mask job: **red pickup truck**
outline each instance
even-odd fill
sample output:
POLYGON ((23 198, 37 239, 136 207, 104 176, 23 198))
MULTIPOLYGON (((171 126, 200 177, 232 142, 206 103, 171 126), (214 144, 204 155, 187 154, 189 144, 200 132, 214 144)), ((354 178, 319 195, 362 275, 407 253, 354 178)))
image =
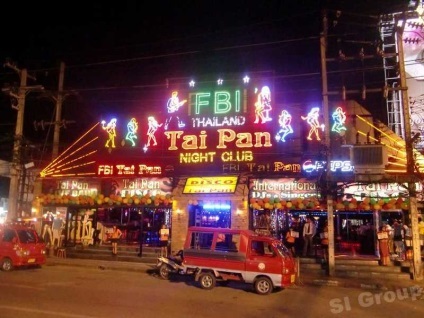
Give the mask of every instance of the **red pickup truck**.
MULTIPOLYGON (((272 292, 275 287, 287 287, 295 282, 296 274, 295 262, 291 255, 281 242, 273 237, 261 236, 249 230, 242 230, 218 228, 189 227, 180 263, 171 260, 160 258, 158 264, 160 270, 194 275, 194 279, 200 283, 200 287, 204 289, 212 289, 217 281, 223 284, 233 281, 238 281, 253 284, 254 290, 261 295, 266 295, 272 292)), ((166 278, 165 272, 161 277, 166 278)))

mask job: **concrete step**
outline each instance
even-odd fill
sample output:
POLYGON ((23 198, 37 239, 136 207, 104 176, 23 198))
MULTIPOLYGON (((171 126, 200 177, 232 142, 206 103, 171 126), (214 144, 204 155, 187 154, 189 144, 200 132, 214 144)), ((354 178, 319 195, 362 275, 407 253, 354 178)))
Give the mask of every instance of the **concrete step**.
POLYGON ((335 274, 335 275, 339 277, 360 278, 378 279, 383 280, 411 280, 411 275, 408 273, 394 273, 386 272, 364 271, 352 271, 338 270, 336 267, 335 274))
MULTIPOLYGON (((399 280, 409 280, 411 279, 409 262, 393 262, 388 266, 379 266, 379 259, 353 259, 341 258, 343 259, 335 258, 335 276, 341 277, 352 278, 386 279, 399 280)), ((316 258, 299 258, 299 271, 305 273, 322 273, 325 275, 327 272, 327 264, 322 263, 322 259, 316 258)))
POLYGON ((399 266, 384 266, 376 265, 378 266, 372 265, 366 265, 344 264, 337 264, 336 262, 336 269, 342 271, 346 271, 371 272, 375 272, 396 273, 401 273, 406 271, 409 272, 409 268, 403 268, 399 266))
POLYGON ((133 262, 152 263, 156 263, 158 257, 160 253, 160 247, 142 246, 142 257, 138 256, 139 254, 139 245, 132 245, 128 246, 124 245, 118 246, 118 255, 112 255, 112 245, 91 246, 87 246, 77 245, 75 246, 66 248, 67 252, 67 257, 70 258, 91 259, 94 260, 117 261, 133 262))
POLYGON ((157 257, 148 256, 142 255, 142 257, 134 256, 122 255, 118 253, 118 255, 114 256, 111 254, 105 255, 107 254, 95 254, 75 253, 67 253, 67 257, 69 258, 82 259, 86 259, 104 261, 118 261, 129 262, 140 263, 155 264, 157 261, 157 257))
POLYGON ((365 259, 337 259, 336 257, 335 262, 335 264, 339 266, 345 265, 356 266, 379 266, 379 260, 377 259, 363 260, 365 259))

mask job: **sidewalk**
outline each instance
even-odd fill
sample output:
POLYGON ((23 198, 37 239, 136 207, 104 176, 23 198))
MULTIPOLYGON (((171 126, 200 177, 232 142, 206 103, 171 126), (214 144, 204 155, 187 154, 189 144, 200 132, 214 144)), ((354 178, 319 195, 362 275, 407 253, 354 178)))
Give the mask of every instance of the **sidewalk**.
MULTIPOLYGON (((298 286, 314 286, 335 287, 354 288, 359 289, 384 291, 391 290, 398 290, 402 288, 419 288, 424 289, 424 280, 419 281, 407 280, 383 280, 379 278, 372 279, 366 278, 331 277, 318 274, 306 273, 303 271, 295 284, 298 286)), ((103 270, 116 270, 137 272, 152 273, 156 267, 154 263, 131 262, 127 262, 115 260, 108 261, 88 259, 66 258, 60 258, 55 256, 51 256, 47 258, 46 266, 65 266, 82 267, 103 270)))

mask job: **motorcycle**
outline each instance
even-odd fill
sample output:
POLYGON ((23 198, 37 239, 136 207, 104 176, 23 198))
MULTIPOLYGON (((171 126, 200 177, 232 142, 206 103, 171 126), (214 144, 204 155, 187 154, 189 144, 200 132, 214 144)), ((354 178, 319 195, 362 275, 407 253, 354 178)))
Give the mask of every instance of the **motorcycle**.
POLYGON ((181 250, 174 255, 170 257, 164 257, 162 256, 158 257, 157 265, 156 266, 158 270, 159 276, 163 279, 167 280, 169 279, 171 274, 184 274, 186 273, 186 269, 183 263, 184 258, 183 257, 183 251, 181 250))

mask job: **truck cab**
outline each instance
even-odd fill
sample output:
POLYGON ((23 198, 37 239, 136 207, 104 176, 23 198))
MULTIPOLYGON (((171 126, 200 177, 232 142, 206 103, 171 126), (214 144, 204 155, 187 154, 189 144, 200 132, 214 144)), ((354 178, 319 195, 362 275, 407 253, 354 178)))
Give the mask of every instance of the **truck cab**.
POLYGON ((271 293, 274 288, 289 286, 295 282, 296 274, 296 268, 294 260, 289 252, 280 241, 272 237, 259 235, 249 230, 197 227, 189 227, 183 251, 184 258, 183 265, 188 273, 193 272, 202 289, 212 289, 217 281, 224 284, 230 281, 238 281, 252 284, 257 293, 263 295, 271 293))

